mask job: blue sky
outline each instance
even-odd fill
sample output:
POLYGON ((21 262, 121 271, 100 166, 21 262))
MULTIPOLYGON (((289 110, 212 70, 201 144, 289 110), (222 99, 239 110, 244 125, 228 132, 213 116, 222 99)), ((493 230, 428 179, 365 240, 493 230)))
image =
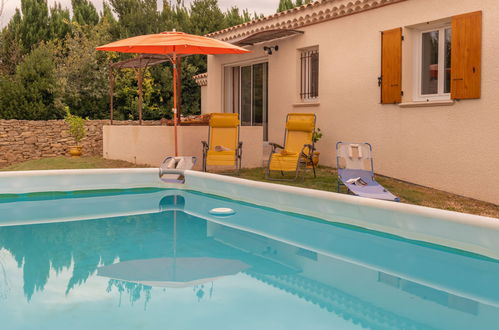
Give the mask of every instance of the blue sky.
MULTIPOLYGON (((250 10, 251 13, 255 11, 267 15, 271 14, 275 12, 278 5, 279 0, 218 0, 219 4, 222 9, 226 9, 233 6, 237 6, 242 9, 246 8, 250 10)), ((0 19, 0 26, 6 25, 11 17, 15 11, 15 7, 20 7, 21 0, 3 0, 6 1, 5 6, 4 13, 0 19)), ((89 0, 92 1, 98 10, 101 10, 102 6, 102 0, 89 0)), ((64 6, 69 6, 72 0, 56 0, 64 6)), ((48 0, 49 4, 50 5, 57 1, 54 0, 48 0)), ((191 0, 185 0, 185 3, 188 4, 191 0)), ((161 3, 161 0, 157 1, 161 3)))

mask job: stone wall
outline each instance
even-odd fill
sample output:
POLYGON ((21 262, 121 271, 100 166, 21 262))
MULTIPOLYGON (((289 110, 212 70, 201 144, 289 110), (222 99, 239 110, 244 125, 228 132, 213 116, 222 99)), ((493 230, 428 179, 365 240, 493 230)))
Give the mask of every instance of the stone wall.
MULTIPOLYGON (((67 124, 62 120, 36 121, 12 120, 0 120, 0 167, 14 163, 28 160, 49 157, 63 156, 68 154, 68 147, 74 144, 73 139, 69 136, 67 124)), ((89 156, 102 156, 103 146, 103 131, 102 127, 109 124, 109 120, 88 120, 86 123, 87 136, 82 140, 83 154, 89 156)), ((114 121, 112 125, 138 125, 138 121, 114 121)), ((142 125, 160 125, 160 121, 145 121, 142 125)))

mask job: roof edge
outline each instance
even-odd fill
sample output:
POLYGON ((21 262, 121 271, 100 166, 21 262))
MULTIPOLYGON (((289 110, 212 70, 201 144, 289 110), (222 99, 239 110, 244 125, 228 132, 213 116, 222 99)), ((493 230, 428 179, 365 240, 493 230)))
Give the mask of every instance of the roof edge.
POLYGON ((405 1, 408 0, 319 0, 307 4, 251 21, 208 34, 206 36, 228 42, 256 33, 271 29, 295 29, 314 24, 362 12, 405 1))
POLYGON ((192 77, 195 81, 198 86, 207 86, 208 80, 208 72, 207 72, 196 75, 192 76, 192 77))

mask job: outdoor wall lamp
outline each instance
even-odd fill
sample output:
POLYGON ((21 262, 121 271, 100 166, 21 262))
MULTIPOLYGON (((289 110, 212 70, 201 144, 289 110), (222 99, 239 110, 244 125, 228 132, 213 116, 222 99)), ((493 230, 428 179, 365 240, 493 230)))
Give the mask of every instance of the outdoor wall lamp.
POLYGON ((273 50, 277 52, 279 50, 279 46, 277 45, 273 46, 264 46, 263 49, 268 55, 272 55, 273 51, 273 50))

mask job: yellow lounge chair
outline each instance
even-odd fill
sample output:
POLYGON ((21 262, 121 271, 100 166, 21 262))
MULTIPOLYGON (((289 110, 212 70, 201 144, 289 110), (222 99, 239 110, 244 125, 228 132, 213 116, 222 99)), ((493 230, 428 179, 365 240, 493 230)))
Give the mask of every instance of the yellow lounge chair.
POLYGON ((207 172, 207 166, 235 166, 238 174, 241 167, 242 151, 242 142, 239 141, 239 127, 240 122, 237 113, 213 113, 210 115, 209 126, 209 142, 202 141, 203 149, 203 171, 207 172))
POLYGON ((285 172, 295 172, 295 176, 292 180, 296 180, 301 166, 305 167, 308 163, 312 164, 314 176, 316 178, 315 168, 312 161, 312 157, 314 149, 313 136, 315 130, 316 114, 296 113, 289 113, 287 117, 284 143, 284 147, 275 143, 270 143, 272 149, 266 174, 266 179, 279 180, 290 180, 281 178, 270 178, 271 171, 279 171, 283 176, 285 172), (276 149, 281 149, 280 153, 276 149))

